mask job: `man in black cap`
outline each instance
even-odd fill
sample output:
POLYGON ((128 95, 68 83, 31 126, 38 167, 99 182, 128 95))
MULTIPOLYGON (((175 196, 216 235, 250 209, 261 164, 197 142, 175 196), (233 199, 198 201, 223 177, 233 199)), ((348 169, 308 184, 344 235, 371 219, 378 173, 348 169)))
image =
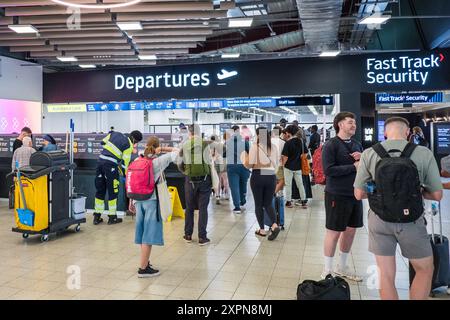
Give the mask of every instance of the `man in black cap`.
POLYGON ((122 219, 117 217, 117 200, 120 182, 119 180, 120 176, 120 170, 124 176, 129 165, 135 144, 139 143, 143 138, 142 133, 136 130, 132 132, 127 136, 119 132, 113 132, 107 135, 103 140, 103 150, 99 157, 96 172, 95 185, 96 189, 95 202, 94 225, 104 222, 101 216, 105 209, 105 202, 106 192, 108 192, 108 199, 109 217, 108 224, 122 223, 122 219))

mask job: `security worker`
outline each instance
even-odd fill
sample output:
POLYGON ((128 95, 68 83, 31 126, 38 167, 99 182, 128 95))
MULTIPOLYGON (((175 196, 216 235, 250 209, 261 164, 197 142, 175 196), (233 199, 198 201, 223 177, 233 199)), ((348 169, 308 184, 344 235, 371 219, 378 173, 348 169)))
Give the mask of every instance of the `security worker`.
POLYGON ((106 192, 108 192, 108 197, 109 217, 108 224, 122 223, 122 219, 117 217, 117 201, 119 190, 120 180, 119 182, 120 174, 124 177, 132 155, 134 145, 140 142, 143 138, 141 131, 133 131, 127 136, 119 132, 112 132, 103 139, 103 150, 99 157, 96 172, 95 184, 96 190, 95 202, 94 225, 104 222, 101 216, 105 209, 105 200, 106 192))

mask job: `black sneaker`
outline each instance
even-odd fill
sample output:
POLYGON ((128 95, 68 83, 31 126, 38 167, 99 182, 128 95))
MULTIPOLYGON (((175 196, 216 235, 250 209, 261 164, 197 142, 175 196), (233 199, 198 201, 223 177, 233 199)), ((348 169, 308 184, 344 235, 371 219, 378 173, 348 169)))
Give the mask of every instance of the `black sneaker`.
POLYGON ((210 239, 206 238, 200 238, 199 241, 199 246, 204 246, 209 244, 210 243, 210 239))
POLYGON ((277 237, 280 231, 280 228, 278 227, 274 229, 273 229, 268 237, 268 240, 271 241, 275 240, 277 237))
POLYGON ((285 230, 284 225, 280 225, 280 228, 282 231, 285 230))
POLYGON ((240 208, 234 208, 233 211, 233 213, 237 214, 241 214, 242 212, 240 208))
POLYGON ((95 213, 93 214, 94 216, 93 224, 96 225, 97 225, 103 222, 103 218, 102 220, 101 215, 100 213, 95 213))
POLYGON ((123 219, 122 218, 118 218, 117 215, 111 215, 109 216, 108 225, 120 223, 122 223, 123 219))
POLYGON ((185 241, 185 242, 190 243, 192 242, 192 236, 188 235, 184 235, 183 238, 185 241))
POLYGON ((139 268, 138 273, 138 277, 141 278, 146 278, 158 276, 160 273, 160 271, 152 268, 149 264, 145 269, 143 269, 139 268))
POLYGON ((291 201, 287 201, 285 205, 287 208, 293 208, 293 205, 291 201))

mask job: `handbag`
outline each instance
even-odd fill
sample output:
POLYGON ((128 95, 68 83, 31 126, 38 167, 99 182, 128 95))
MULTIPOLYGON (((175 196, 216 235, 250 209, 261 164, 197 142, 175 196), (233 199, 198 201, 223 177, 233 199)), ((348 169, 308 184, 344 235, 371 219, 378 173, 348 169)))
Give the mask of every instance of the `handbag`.
POLYGON ((219 176, 215 167, 214 161, 213 160, 210 166, 210 170, 212 185, 212 187, 216 195, 218 195, 220 190, 220 180, 219 176))
POLYGON ((302 141, 302 146, 301 163, 301 167, 302 175, 309 175, 311 170, 308 158, 308 153, 304 153, 304 146, 302 141))
POLYGON ((158 203, 158 205, 160 212, 161 217, 163 222, 166 222, 171 215, 172 215, 172 211, 171 196, 168 190, 167 183, 167 182, 163 173, 161 171, 161 175, 157 183, 156 188, 158 203))
POLYGON ((320 281, 306 280, 299 284, 297 290, 297 300, 351 300, 350 288, 349 284, 341 277, 335 277, 328 275, 325 279, 320 281))

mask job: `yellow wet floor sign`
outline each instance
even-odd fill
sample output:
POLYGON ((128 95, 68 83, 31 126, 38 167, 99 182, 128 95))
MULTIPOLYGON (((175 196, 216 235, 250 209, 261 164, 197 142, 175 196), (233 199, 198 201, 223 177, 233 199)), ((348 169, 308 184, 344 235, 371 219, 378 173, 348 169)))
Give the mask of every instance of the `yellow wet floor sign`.
POLYGON ((169 186, 168 189, 170 194, 171 200, 172 214, 168 217, 167 221, 170 222, 172 219, 172 217, 179 217, 183 219, 185 218, 185 215, 178 192, 177 188, 175 187, 169 186))

